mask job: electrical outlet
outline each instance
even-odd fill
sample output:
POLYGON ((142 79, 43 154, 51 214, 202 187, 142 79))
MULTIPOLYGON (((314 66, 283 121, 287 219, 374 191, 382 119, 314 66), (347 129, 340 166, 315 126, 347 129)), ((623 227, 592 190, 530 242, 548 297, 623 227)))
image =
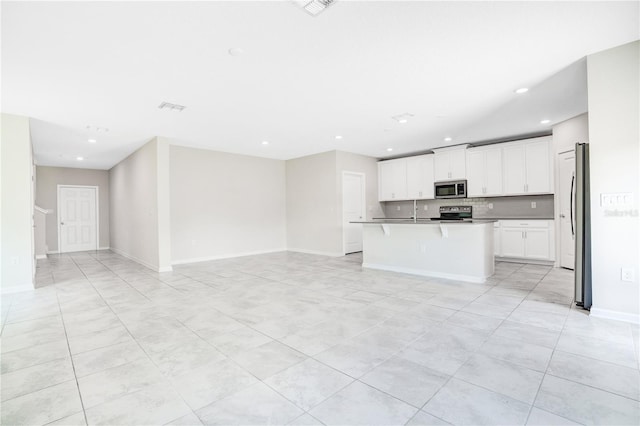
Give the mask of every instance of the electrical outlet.
POLYGON ((19 261, 19 258, 17 257, 11 257, 10 260, 11 265, 18 265, 19 261))
POLYGON ((398 205, 397 207, 397 211, 400 211, 401 210, 401 206, 398 205))
POLYGON ((493 209, 493 203, 488 203, 487 205, 488 209, 493 209))
POLYGON ((427 211, 428 209, 428 205, 425 204, 424 207, 424 211, 427 211))
POLYGON ((533 202, 531 202, 531 208, 533 209, 537 208, 537 205, 535 201, 533 202))
POLYGON ((635 276, 634 269, 632 268, 624 268, 624 266, 621 270, 621 280, 623 281, 630 282, 634 282, 635 280, 635 276))

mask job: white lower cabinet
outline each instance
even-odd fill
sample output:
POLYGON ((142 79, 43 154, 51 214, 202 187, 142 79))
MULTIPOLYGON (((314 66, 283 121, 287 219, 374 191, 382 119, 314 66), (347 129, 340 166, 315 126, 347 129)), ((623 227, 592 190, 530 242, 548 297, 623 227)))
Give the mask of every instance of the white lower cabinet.
POLYGON ((502 256, 501 241, 500 232, 501 230, 500 225, 500 221, 499 223, 498 221, 494 223, 494 256, 502 256))
POLYGON ((526 221, 506 220, 502 220, 499 225, 500 253, 498 256, 512 258, 552 261, 555 260, 554 239, 554 228, 552 220, 530 220, 526 221))

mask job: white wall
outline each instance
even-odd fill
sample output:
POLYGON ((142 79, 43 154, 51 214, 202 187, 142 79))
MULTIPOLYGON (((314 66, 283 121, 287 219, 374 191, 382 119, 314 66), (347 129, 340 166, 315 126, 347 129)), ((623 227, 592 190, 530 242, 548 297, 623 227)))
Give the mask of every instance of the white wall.
POLYGON ((113 251, 138 262, 156 271, 170 270, 170 240, 168 225, 169 216, 168 177, 168 142, 161 138, 154 138, 110 170, 110 244, 113 251))
POLYGON ((1 139, 0 160, 1 167, 0 226, 0 253, 1 265, 0 286, 2 294, 33 289, 34 265, 33 226, 33 206, 32 191, 33 161, 28 118, 3 113, 0 120, 1 126, 0 135, 1 139))
POLYGON ((589 127, 588 112, 554 125, 552 130, 553 134, 554 153, 559 153, 574 150, 576 143, 587 143, 589 140, 589 127))
POLYGON ((286 250, 286 206, 285 161, 175 146, 170 146, 171 249, 173 264, 252 254, 286 250))
POLYGON ((377 159, 370 157, 339 151, 332 151, 286 161, 287 211, 287 250, 338 256, 344 255, 343 240, 342 207, 342 171, 365 173, 367 218, 384 216, 377 198, 377 159))
POLYGON ((335 256, 343 255, 341 226, 338 205, 336 162, 336 150, 286 161, 286 206, 287 228, 287 250, 335 256))
POLYGON ((640 296, 638 280, 640 252, 639 247, 640 220, 638 215, 640 176, 640 107, 639 103, 640 55, 640 42, 634 42, 587 57, 588 75, 591 193, 593 288, 593 304, 591 312, 593 316, 604 316, 635 321, 640 321, 640 296), (628 192, 634 195, 633 205, 603 208, 600 204, 600 195, 604 193, 615 193, 628 192), (622 282, 621 277, 621 267, 632 267, 635 272, 635 282, 622 282))
POLYGON ((99 207, 99 248, 109 248, 109 202, 110 198, 109 189, 109 171, 89 169, 36 166, 36 191, 35 204, 54 213, 46 214, 46 244, 49 252, 58 252, 58 234, 57 185, 78 185, 97 186, 99 195, 98 203, 99 207))

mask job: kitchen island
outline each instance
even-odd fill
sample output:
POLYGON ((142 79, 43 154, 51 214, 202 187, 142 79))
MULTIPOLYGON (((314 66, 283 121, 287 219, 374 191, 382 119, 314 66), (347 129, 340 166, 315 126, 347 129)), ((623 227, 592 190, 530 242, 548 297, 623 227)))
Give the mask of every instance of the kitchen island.
POLYGON ((485 282, 494 272, 494 259, 493 220, 450 221, 410 220, 376 220, 372 221, 354 222, 363 224, 363 267, 434 277, 480 283, 485 282))

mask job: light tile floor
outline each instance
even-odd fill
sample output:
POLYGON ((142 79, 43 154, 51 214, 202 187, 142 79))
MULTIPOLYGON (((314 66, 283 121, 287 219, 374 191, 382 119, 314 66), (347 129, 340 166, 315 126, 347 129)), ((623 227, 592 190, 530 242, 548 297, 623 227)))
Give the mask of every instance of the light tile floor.
POLYGON ((639 328, 629 324, 592 318, 572 306, 572 272, 540 266, 499 262, 489 283, 481 285, 361 269, 359 255, 335 258, 286 252, 178 266, 173 273, 155 273, 110 251, 54 256, 37 264, 38 290, 2 298, 1 417, 2 425, 167 424, 424 425, 447 424, 640 424, 639 328))

